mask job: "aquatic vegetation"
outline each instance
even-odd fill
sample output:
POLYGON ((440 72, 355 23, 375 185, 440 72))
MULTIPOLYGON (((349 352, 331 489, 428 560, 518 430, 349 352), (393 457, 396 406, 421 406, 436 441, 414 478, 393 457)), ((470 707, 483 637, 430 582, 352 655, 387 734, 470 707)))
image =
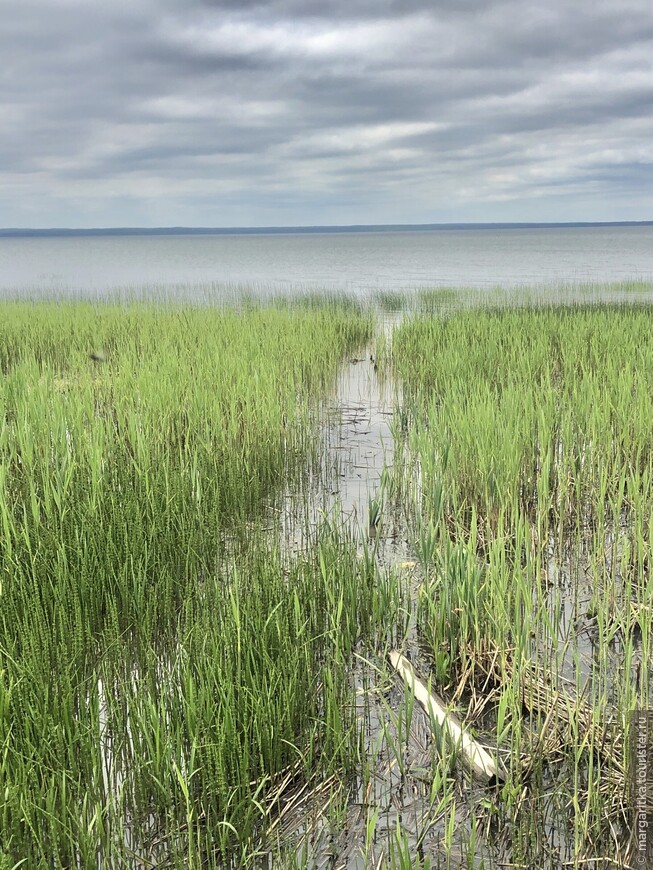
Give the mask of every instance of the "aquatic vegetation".
POLYGON ((347 307, 254 307, 241 311, 176 307, 4 304, 0 321, 0 601, 0 863, 43 867, 127 866, 141 858, 184 867, 233 861, 262 843, 289 769, 295 780, 351 770, 359 748, 350 709, 347 664, 358 637, 373 630, 371 614, 376 600, 371 564, 359 563, 353 546, 326 529, 306 556, 288 561, 261 528, 268 497, 316 461, 319 402, 343 356, 368 338, 371 320, 347 307))
POLYGON ((449 316, 410 318, 394 332, 392 362, 402 383, 409 424, 395 430, 405 440, 411 481, 399 483, 413 503, 414 531, 424 579, 418 603, 418 630, 432 660, 434 679, 444 689, 482 702, 487 728, 496 727, 496 741, 511 760, 512 786, 503 788, 502 816, 514 833, 508 861, 558 866, 541 839, 543 823, 524 813, 514 794, 525 788, 552 819, 567 864, 616 853, 625 864, 631 820, 626 797, 627 712, 648 703, 652 660, 650 617, 653 612, 653 587, 649 578, 653 512, 653 342, 648 305, 591 304, 546 305, 452 312, 449 316), (546 747, 546 728, 558 737, 546 747), (567 818, 567 806, 576 807, 574 821, 567 818))
POLYGON ((442 287, 444 288, 425 288, 418 291, 416 302, 417 310, 423 313, 437 314, 451 309, 451 308, 460 304, 465 295, 460 289, 450 288, 442 287))
POLYGON ((382 312, 394 313, 402 311, 410 305, 412 295, 405 291, 379 290, 372 295, 372 300, 382 312))
POLYGON ((231 308, 174 304, 2 303, 0 337, 0 867, 164 866, 168 867, 315 866, 326 858, 354 866, 587 866, 593 859, 629 863, 628 711, 647 704, 651 686, 651 541, 653 537, 653 342, 644 287, 555 291, 556 305, 539 293, 420 291, 402 314, 375 327, 371 313, 350 296, 243 297, 231 308), (501 782, 479 784, 464 771, 484 744, 502 771, 501 782), (385 454, 382 393, 396 399, 392 450, 385 454), (337 480, 347 472, 356 494, 341 508, 337 480), (446 717, 457 714, 466 743, 453 744, 446 717), (605 292, 620 300, 625 292, 630 304, 601 303, 605 292), (402 662, 403 682, 390 663, 402 662))

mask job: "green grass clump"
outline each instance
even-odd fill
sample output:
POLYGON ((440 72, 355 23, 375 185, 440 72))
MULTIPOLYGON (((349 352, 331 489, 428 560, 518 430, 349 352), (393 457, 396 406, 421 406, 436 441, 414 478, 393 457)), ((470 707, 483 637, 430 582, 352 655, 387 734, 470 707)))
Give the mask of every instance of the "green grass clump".
POLYGON ((461 291, 453 288, 426 288, 418 291, 417 298, 417 310, 423 313, 435 314, 447 311, 460 304, 462 296, 461 291))
POLYGON ((653 597, 650 569, 653 514, 653 338, 650 306, 602 303, 556 306, 540 302, 534 307, 460 310, 447 316, 417 316, 402 323, 393 336, 392 364, 403 385, 403 410, 396 424, 395 466, 412 469, 412 479, 397 484, 412 501, 415 539, 424 577, 418 605, 419 634, 432 659, 436 683, 460 694, 482 692, 495 718, 497 740, 513 763, 501 811, 522 851, 511 853, 510 861, 540 866, 549 859, 534 845, 541 829, 522 814, 516 796, 526 786, 551 817, 571 863, 614 854, 618 832, 629 835, 621 797, 626 781, 624 721, 629 709, 648 705, 653 650, 650 631, 653 597), (553 751, 538 733, 548 715, 547 731, 559 735, 553 751), (570 824, 565 807, 575 807, 575 822, 570 824))
MULTIPOLYGON (((75 667, 56 630, 48 638, 49 667, 35 665, 25 654, 8 668, 9 692, 3 729, 12 741, 4 760, 3 847, 12 858, 27 857, 31 866, 92 866, 97 854, 108 862, 127 863, 126 842, 136 854, 174 866, 215 866, 268 845, 265 830, 281 810, 274 795, 290 770, 295 782, 333 773, 353 773, 358 754, 357 733, 351 710, 347 663, 358 638, 369 628, 374 596, 372 577, 334 538, 326 536, 314 555, 289 567, 259 542, 233 565, 188 588, 176 614, 170 643, 162 649, 158 638, 150 636, 151 645, 140 647, 115 628, 115 614, 109 613, 97 643, 103 654, 85 668, 75 667)), ((151 630, 143 612, 141 634, 151 630)))
POLYGON ((325 533, 311 556, 287 564, 256 529, 270 496, 286 482, 299 479, 315 455, 319 399, 333 379, 341 358, 370 337, 370 320, 348 307, 248 307, 240 312, 138 304, 127 306, 3 304, 0 310, 0 862, 38 867, 130 866, 141 857, 185 867, 241 860, 264 835, 270 796, 289 767, 307 779, 321 771, 350 770, 357 751, 356 732, 346 702, 346 662, 359 636, 372 629, 368 615, 374 603, 370 566, 359 565, 350 546, 325 533))
POLYGON ((407 308, 410 300, 408 293, 406 292, 387 290, 379 290, 374 293, 372 297, 373 302, 378 306, 381 311, 389 313, 400 312, 407 308))
POLYGON ((414 406, 419 424, 412 433, 413 445, 422 457, 423 488, 427 494, 440 486, 443 512, 452 517, 470 516, 472 511, 496 528, 500 518, 506 524, 523 515, 538 523, 540 530, 559 530, 603 513, 608 497, 618 494, 625 474, 631 495, 647 487, 653 440, 648 422, 653 408, 653 342, 650 337, 650 312, 645 309, 628 309, 600 306, 584 308, 548 308, 463 312, 447 318, 415 319, 403 325, 394 336, 394 359, 403 383, 405 396, 414 406))

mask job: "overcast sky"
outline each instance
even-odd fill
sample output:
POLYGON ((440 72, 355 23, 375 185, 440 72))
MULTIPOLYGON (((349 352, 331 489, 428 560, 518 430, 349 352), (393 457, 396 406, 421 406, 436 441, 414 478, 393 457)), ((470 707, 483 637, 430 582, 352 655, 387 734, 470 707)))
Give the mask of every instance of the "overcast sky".
POLYGON ((241 226, 484 221, 653 220, 653 0, 439 0, 416 2, 385 0, 280 0, 273 2, 198 0, 0 0, 0 226, 241 226))

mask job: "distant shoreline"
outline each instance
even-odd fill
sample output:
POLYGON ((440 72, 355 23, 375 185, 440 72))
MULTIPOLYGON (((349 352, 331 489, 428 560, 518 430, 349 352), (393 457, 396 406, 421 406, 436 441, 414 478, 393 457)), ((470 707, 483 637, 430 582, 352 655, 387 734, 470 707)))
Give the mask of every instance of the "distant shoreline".
POLYGON ((149 228, 127 227, 92 228, 0 228, 0 238, 134 236, 256 235, 340 234, 355 233, 384 233, 477 230, 546 229, 632 227, 653 227, 653 221, 578 222, 562 222, 520 223, 516 222, 482 223, 460 223, 372 225, 324 226, 244 227, 155 227, 149 228))

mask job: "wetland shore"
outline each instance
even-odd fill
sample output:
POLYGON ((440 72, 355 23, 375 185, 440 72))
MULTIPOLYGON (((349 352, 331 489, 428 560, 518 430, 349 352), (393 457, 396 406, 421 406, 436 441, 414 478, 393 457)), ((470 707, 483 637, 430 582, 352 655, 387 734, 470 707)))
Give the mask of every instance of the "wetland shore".
POLYGON ((0 868, 443 867, 631 867, 638 856, 632 795, 634 711, 647 709, 651 690, 653 491, 653 284, 632 282, 549 294, 423 289, 413 294, 381 292, 362 302, 343 293, 242 300, 218 306, 163 302, 0 302, 0 868), (489 784, 468 771, 461 744, 423 708, 390 664, 400 653, 461 726, 501 765, 506 777, 489 784))

